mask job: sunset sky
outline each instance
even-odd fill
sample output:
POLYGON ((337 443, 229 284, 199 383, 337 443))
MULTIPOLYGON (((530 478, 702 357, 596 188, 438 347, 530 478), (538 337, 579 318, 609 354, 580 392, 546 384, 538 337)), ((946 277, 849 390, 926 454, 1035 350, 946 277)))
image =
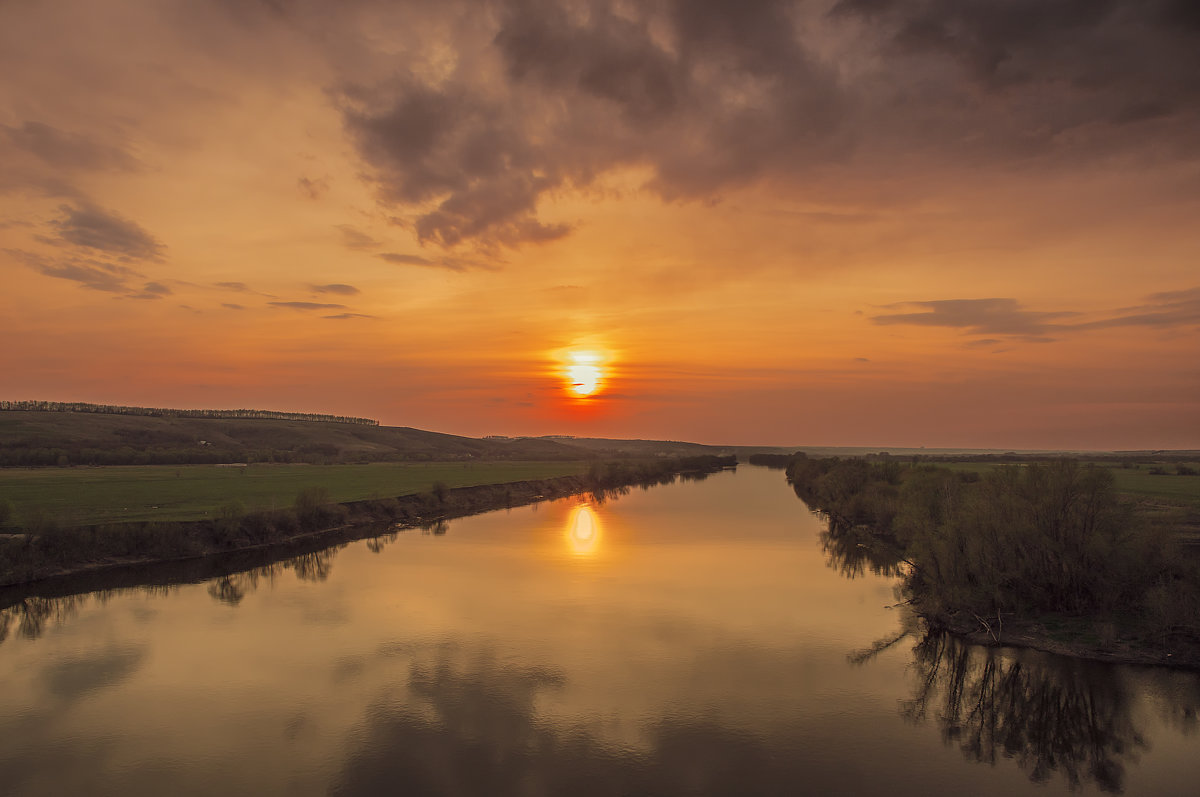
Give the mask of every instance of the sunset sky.
POLYGON ((1038 448, 1200 448, 1200 6, 1191 0, 923 0, 528 2, 245 0, 5 0, 0 18, 0 398, 340 413, 458 434, 569 434, 751 444, 1038 448), (568 370, 583 363, 599 370, 595 393, 578 396, 568 370))

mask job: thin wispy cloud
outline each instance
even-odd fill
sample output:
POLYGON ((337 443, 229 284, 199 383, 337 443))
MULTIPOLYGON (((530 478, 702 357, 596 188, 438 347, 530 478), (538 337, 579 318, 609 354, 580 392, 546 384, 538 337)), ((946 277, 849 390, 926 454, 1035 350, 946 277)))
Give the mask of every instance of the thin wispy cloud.
POLYGON ((336 226, 342 236, 342 244, 349 249, 363 251, 373 249, 379 246, 381 243, 369 235, 351 225, 344 224, 336 226))
POLYGON ((143 276, 139 272, 122 265, 84 257, 50 257, 26 251, 9 249, 5 253, 31 269, 46 276, 74 282, 85 288, 108 293, 125 294, 131 293, 130 280, 143 276))
POLYGON ((105 170, 124 171, 137 171, 141 167, 136 158, 120 147, 105 144, 86 134, 62 130, 39 121, 28 120, 17 126, 0 125, 0 137, 17 149, 24 150, 57 169, 93 171, 105 170))
POLYGON ((919 308, 912 312, 891 313, 871 316, 873 323, 883 325, 900 324, 957 328, 976 334, 998 334, 1028 336, 1041 336, 1060 327, 1054 322, 1075 315, 1070 312, 1045 312, 1026 309, 1014 298, 982 298, 907 302, 888 306, 884 309, 907 308, 919 308))
MULTIPOLYGON (((1071 322, 1081 314, 1071 311, 1038 311, 1028 309, 1014 298, 960 299, 909 302, 887 305, 884 309, 917 308, 909 312, 888 313, 871 316, 871 322, 880 325, 905 325, 943 327, 960 330, 969 334, 1005 335, 1029 342, 1050 342, 1048 335, 1061 335, 1089 330, 1120 327, 1173 328, 1200 325, 1200 287, 1186 290, 1156 293, 1146 297, 1146 304, 1099 313, 1105 317, 1094 320, 1071 322)), ((970 342, 974 346, 991 346, 1003 342, 998 338, 990 337, 970 342)))
POLYGON ((310 311, 328 309, 342 309, 346 305, 333 303, 321 303, 302 301, 272 301, 267 304, 273 307, 304 311, 310 311))
POLYGON ((385 252, 377 255, 377 257, 387 262, 397 265, 411 265, 444 269, 459 272, 464 272, 470 270, 496 270, 497 263, 476 259, 448 256, 438 256, 431 258, 413 254, 385 252))
POLYGON ((309 287, 312 292, 322 294, 355 295, 360 293, 359 289, 352 285, 337 283, 332 284, 318 285, 310 285, 309 287))

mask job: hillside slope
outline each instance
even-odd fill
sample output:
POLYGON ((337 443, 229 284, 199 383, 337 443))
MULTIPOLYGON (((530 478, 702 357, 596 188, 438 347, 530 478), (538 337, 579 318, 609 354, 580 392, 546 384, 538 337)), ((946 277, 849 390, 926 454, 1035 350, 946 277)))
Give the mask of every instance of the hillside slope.
POLYGON ((502 460, 575 460, 592 458, 592 452, 558 441, 542 439, 477 439, 404 427, 368 426, 339 423, 265 419, 218 419, 113 415, 87 413, 8 411, 0 413, 0 466, 171 464, 234 462, 311 462, 315 463, 489 459, 502 460))

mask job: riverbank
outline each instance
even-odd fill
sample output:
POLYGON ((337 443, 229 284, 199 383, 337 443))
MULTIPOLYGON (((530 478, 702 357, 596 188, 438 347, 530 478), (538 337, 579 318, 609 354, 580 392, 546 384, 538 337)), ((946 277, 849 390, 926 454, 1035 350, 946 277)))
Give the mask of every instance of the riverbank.
POLYGON ((1067 461, 1001 469, 980 475, 924 465, 797 458, 787 467, 789 481, 800 498, 830 519, 823 543, 834 564, 849 572, 865 569, 901 578, 911 606, 934 630, 945 630, 979 644, 1030 648, 1099 661, 1162 665, 1200 669, 1200 565, 1168 531, 1115 493, 1109 472, 1067 461))
POLYGON ((989 647, 1026 648, 1086 660, 1117 664, 1162 666, 1200 672, 1200 646, 1188 641, 1168 647, 1151 644, 1132 631, 1104 618, 1054 615, 1030 619, 1008 616, 987 618, 946 614, 922 609, 920 601, 913 601, 913 609, 933 631, 944 631, 973 644, 989 647))
POLYGON ((18 587, 38 582, 164 562, 178 562, 238 552, 288 547, 304 541, 336 542, 379 534, 381 528, 429 527, 436 531, 437 524, 453 518, 584 493, 600 496, 635 486, 664 483, 678 476, 700 476, 737 464, 734 457, 703 456, 666 460, 596 463, 583 475, 451 488, 439 483, 431 491, 389 498, 333 503, 322 490, 309 488, 298 494, 293 508, 246 513, 232 506, 216 518, 198 521, 129 523, 64 528, 46 527, 0 536, 0 586, 18 587))

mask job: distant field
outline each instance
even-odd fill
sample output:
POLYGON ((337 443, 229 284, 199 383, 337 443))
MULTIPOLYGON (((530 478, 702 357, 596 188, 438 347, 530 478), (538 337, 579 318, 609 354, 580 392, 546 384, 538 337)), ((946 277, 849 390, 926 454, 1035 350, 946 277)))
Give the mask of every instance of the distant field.
POLYGON ((425 492, 438 480, 452 487, 547 478, 586 473, 589 462, 476 462, 472 463, 383 463, 360 465, 256 465, 233 467, 204 465, 55 468, 51 469, 0 469, 0 502, 8 501, 14 510, 10 525, 40 509, 59 517, 64 524, 78 524, 129 521, 198 519, 233 501, 240 501, 248 511, 291 506, 298 491, 309 486, 325 487, 334 501, 340 502, 425 492))
MULTIPOLYGON (((1185 464, 1200 471, 1200 463, 1190 462, 1186 463, 1172 463, 1160 466, 1167 471, 1167 475, 1155 475, 1150 472, 1152 465, 1142 464, 1133 468, 1123 468, 1111 463, 1096 463, 1108 469, 1113 473, 1117 490, 1129 495, 1200 507, 1200 475, 1175 475, 1176 464, 1185 464)), ((996 463, 951 462, 938 464, 956 470, 974 471, 981 472, 1003 466, 996 463)))

